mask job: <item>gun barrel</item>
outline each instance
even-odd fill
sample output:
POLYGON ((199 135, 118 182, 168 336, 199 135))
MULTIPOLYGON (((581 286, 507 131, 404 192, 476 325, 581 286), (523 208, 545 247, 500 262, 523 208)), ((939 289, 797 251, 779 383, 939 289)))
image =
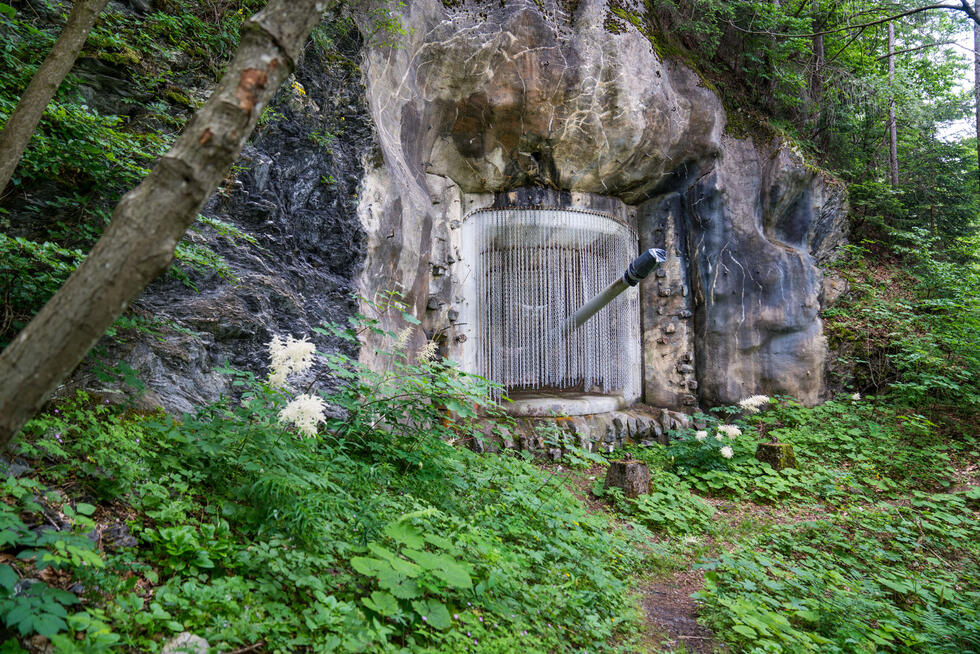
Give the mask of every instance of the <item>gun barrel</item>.
POLYGON ((651 248, 642 253, 630 263, 623 275, 611 283, 598 294, 588 301, 566 320, 563 331, 567 333, 578 328, 628 288, 635 286, 667 259, 665 250, 651 248))

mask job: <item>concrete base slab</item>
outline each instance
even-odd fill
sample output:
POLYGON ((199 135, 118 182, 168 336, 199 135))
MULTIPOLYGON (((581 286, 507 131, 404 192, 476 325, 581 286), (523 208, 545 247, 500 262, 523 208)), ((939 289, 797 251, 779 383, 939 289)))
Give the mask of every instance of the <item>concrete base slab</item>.
POLYGON ((625 408, 628 402, 621 395, 606 395, 563 393, 541 393, 524 393, 512 395, 511 402, 503 402, 502 406, 510 416, 521 417, 580 416, 613 412, 625 408))

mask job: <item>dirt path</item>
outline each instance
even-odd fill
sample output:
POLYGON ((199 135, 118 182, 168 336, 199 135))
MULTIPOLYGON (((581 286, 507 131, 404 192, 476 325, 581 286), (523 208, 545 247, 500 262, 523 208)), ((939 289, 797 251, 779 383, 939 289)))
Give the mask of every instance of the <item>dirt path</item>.
POLYGON ((688 569, 679 572, 670 577, 656 580, 640 587, 641 602, 645 615, 649 636, 662 652, 681 651, 703 654, 712 654, 723 649, 710 630, 697 622, 698 603, 689 596, 703 587, 704 580, 703 571, 688 569))
MULTIPOLYGON (((701 654, 712 654, 726 651, 715 638, 711 631, 697 622, 699 604, 689 596, 704 587, 704 571, 687 568, 668 576, 656 578, 645 582, 638 587, 638 598, 644 612, 645 624, 644 652, 685 652, 701 654)), ((600 512, 609 514, 616 520, 621 520, 606 503, 592 495, 591 488, 593 483, 605 475, 605 467, 594 466, 586 471, 577 471, 570 476, 569 488, 586 506, 589 513, 600 512)))

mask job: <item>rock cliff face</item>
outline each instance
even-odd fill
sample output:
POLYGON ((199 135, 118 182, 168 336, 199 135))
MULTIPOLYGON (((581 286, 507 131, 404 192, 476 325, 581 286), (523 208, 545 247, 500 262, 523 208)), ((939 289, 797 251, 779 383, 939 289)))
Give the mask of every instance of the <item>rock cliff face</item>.
MULTIPOLYGON (((371 19, 362 20, 368 45, 346 53, 361 63, 359 75, 349 64, 323 60, 312 46, 296 77, 303 90, 284 89, 273 119, 247 148, 234 182, 214 197, 205 212, 234 224, 259 244, 232 243, 206 230, 197 235, 226 257, 238 281, 197 278, 198 294, 170 279, 155 283, 138 305, 175 326, 164 340, 139 339, 124 355, 167 409, 183 410, 228 391, 228 379, 213 370, 221 362, 260 373, 265 371, 264 345, 274 333, 307 334, 324 319, 342 322, 359 308, 353 296, 362 295, 361 311, 398 290, 422 324, 413 344, 436 338, 446 356, 466 363, 473 347, 473 325, 464 320, 474 299, 465 292, 473 271, 460 226, 471 210, 519 204, 604 212, 611 206, 628 219, 641 248, 665 247, 669 262, 641 285, 642 399, 655 406, 682 410, 734 402, 754 393, 787 394, 812 403, 822 395, 826 349, 818 313, 824 293, 821 268, 843 238, 844 196, 777 140, 764 143, 725 136, 726 115, 718 98, 690 68, 661 58, 638 28, 606 30, 609 7, 605 0, 519 0, 478 4, 412 0, 400 10, 407 31, 395 47, 373 43, 371 19)), ((399 311, 382 317, 392 331, 404 327, 399 311)), ((375 342, 367 342, 360 355, 370 363, 375 342)), ((324 338, 320 350, 343 347, 324 338)))
MULTIPOLYGON (((295 73, 296 84, 281 90, 256 136, 245 149, 232 179, 210 199, 202 214, 230 223, 249 239, 230 238, 208 227, 188 233, 192 243, 203 243, 226 259, 232 279, 190 272, 196 291, 171 276, 158 279, 139 297, 134 311, 156 319, 160 337, 142 335, 120 343, 104 338, 108 360, 121 359, 134 368, 147 388, 146 403, 184 412, 231 391, 231 378, 218 370, 225 365, 263 375, 268 365, 266 345, 274 334, 312 337, 321 351, 344 350, 345 342, 313 333, 313 328, 327 321, 343 323, 358 309, 356 281, 364 256, 364 231, 356 216, 357 194, 362 179, 363 161, 374 144, 356 63, 360 42, 356 30, 337 39, 342 55, 329 57, 311 43, 295 73)), ((76 375, 73 384, 100 388, 89 368, 76 375)))
POLYGON ((502 193, 528 187, 567 191, 586 209, 600 196, 610 196, 636 208, 640 247, 665 247, 671 259, 642 289, 644 397, 651 404, 676 408, 731 403, 754 393, 787 394, 814 403, 822 392, 826 348, 819 317, 822 277, 819 265, 842 239, 843 196, 806 167, 800 157, 778 142, 760 143, 723 136, 726 116, 718 98, 686 66, 659 59, 647 37, 631 27, 612 34, 603 27, 609 10, 605 0, 586 0, 573 4, 523 1, 452 6, 433 0, 413 0, 404 8, 403 23, 412 29, 398 47, 367 47, 364 68, 368 102, 384 161, 367 171, 359 211, 368 233, 368 255, 360 286, 368 296, 396 285, 414 308, 428 335, 442 339, 445 354, 464 362, 471 328, 455 322, 470 300, 460 292, 473 268, 461 259, 459 225, 469 211, 499 203, 502 193))

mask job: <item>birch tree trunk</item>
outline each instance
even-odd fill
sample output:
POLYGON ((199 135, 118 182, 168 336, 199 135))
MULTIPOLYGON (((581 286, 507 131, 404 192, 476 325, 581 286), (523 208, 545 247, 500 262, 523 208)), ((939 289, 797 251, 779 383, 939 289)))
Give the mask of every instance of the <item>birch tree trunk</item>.
MULTIPOLYGON (((974 22, 973 26, 974 46, 974 91, 977 145, 978 175, 978 184, 980 184, 980 23, 974 22)), ((980 14, 980 0, 975 0, 974 5, 974 9, 977 14, 980 14)))
MULTIPOLYGON (((827 132, 823 124, 823 71, 825 60, 824 36, 820 33, 813 37, 812 45, 814 62, 814 70, 812 78, 812 88, 811 97, 815 107, 814 132, 820 148, 824 150, 827 138, 827 132)), ((811 25, 814 33, 819 32, 821 27, 818 17, 820 9, 818 0, 813 0, 811 5, 813 14, 811 25)))
POLYGON ((73 65, 107 0, 77 0, 73 6, 65 26, 52 49, 35 73, 19 102, 7 121, 0 136, 0 193, 5 188, 26 148, 45 109, 73 65))
POLYGON ((890 93, 888 120, 889 158, 889 172, 890 182, 893 187, 897 187, 899 182, 898 175, 897 136, 897 128, 895 112, 894 85, 895 70, 894 57, 895 34, 893 22, 889 21, 887 26, 888 30, 888 76, 889 84, 892 89, 890 93))
POLYGON ((0 355, 0 451, 35 413, 135 297, 171 264, 176 244, 237 158, 267 103, 293 69, 307 39, 328 5, 328 0, 273 0, 243 26, 241 43, 234 58, 210 99, 192 118, 174 146, 158 163, 140 185, 125 195, 115 209, 110 224, 82 265, 0 355))

